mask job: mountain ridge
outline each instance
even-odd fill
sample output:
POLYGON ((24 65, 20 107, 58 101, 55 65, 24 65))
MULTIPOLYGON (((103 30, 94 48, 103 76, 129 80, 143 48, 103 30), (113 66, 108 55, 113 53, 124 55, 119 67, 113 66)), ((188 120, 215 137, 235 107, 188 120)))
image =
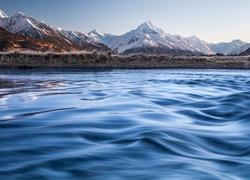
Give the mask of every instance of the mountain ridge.
MULTIPOLYGON (((145 22, 138 26, 137 28, 117 37, 111 42, 107 40, 107 34, 103 33, 97 33, 100 31, 91 31, 92 38, 94 37, 98 37, 98 40, 116 52, 120 54, 135 53, 140 53, 140 47, 143 53, 146 53, 145 49, 152 49, 147 53, 151 54, 151 53, 155 54, 158 53, 163 54, 178 55, 185 54, 183 55, 200 54, 211 54, 215 53, 211 51, 207 45, 207 43, 194 36, 187 38, 182 37, 178 35, 173 35, 166 33, 161 29, 157 27, 150 21, 149 22, 145 22)), ((111 35, 109 33, 109 40, 111 35)))
POLYGON ((243 46, 247 44, 247 43, 242 41, 238 39, 234 40, 230 41, 232 42, 223 42, 215 44, 216 43, 210 43, 209 46, 213 51, 220 54, 229 55, 236 51, 243 46))
POLYGON ((154 25, 150 20, 141 24, 136 28, 124 34, 118 36, 102 32, 95 29, 86 34, 82 32, 66 30, 60 28, 56 28, 39 21, 32 17, 28 16, 21 12, 19 12, 9 18, 4 11, 0 10, 0 26, 12 33, 23 36, 27 36, 32 38, 39 39, 64 49, 66 51, 79 51, 84 50, 91 51, 95 50, 102 51, 113 51, 119 54, 137 54, 168 55, 198 55, 205 54, 209 55, 218 53, 226 55, 235 54, 242 54, 243 50, 247 50, 250 46, 247 48, 242 48, 247 45, 247 43, 239 40, 234 40, 228 43, 209 43, 195 36, 185 37, 178 35, 173 35, 168 33, 154 25))
MULTIPOLYGON (((110 50, 110 49, 103 45, 103 46, 98 44, 98 46, 91 42, 86 41, 85 44, 81 43, 76 43, 70 40, 70 38, 65 36, 60 30, 44 23, 44 22, 36 20, 35 18, 26 15, 23 13, 19 12, 14 15, 10 17, 0 18, 0 27, 2 27, 8 31, 15 34, 23 36, 27 36, 35 39, 39 39, 64 49, 64 50, 69 52, 73 51, 77 51, 88 50, 86 51, 101 50, 106 51, 110 50)), ((2 14, 6 14, 2 11, 1 10, 2 14)))

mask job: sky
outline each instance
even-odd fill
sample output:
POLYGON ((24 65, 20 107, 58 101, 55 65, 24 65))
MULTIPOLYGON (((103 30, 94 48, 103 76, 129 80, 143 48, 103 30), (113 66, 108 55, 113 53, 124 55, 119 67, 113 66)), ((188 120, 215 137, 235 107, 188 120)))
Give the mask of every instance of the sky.
POLYGON ((68 30, 75 30, 87 33, 94 29, 104 32, 116 35, 120 35, 138 27, 141 24, 150 20, 153 24, 162 29, 167 33, 180 35, 186 37, 194 35, 208 42, 228 42, 234 39, 239 39, 250 43, 250 22, 248 18, 250 17, 250 0, 0 0, 0 9, 4 11, 9 17, 18 12, 22 12, 54 27, 59 27, 68 30))

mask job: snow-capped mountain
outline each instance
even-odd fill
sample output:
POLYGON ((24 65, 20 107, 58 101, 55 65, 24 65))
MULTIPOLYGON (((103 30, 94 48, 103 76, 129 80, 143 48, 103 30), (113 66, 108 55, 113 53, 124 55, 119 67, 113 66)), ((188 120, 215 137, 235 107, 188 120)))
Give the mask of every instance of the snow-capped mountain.
POLYGON ((7 18, 8 17, 5 13, 5 12, 0 9, 0 18, 7 18))
POLYGON ((229 53, 229 55, 250 55, 250 43, 248 43, 242 46, 236 50, 229 53))
MULTIPOLYGON (((99 44, 97 47, 91 42, 86 41, 85 43, 77 43, 73 42, 60 31, 59 28, 54 28, 48 25, 41 21, 39 21, 20 12, 11 17, 0 18, 0 27, 2 27, 8 31, 12 33, 13 33, 24 36, 28 36, 36 39, 40 39, 44 41, 58 46, 63 48, 66 51, 73 51, 102 49, 102 48, 99 44)), ((2 11, 2 15, 6 14, 2 11)), ((105 47, 105 49, 109 49, 107 48, 105 47)))
POLYGON ((224 42, 216 44, 213 43, 209 44, 209 46, 211 49, 212 50, 216 53, 218 53, 222 54, 227 55, 231 54, 236 51, 243 46, 245 46, 247 43, 240 40, 234 40, 228 43, 226 42, 224 42))
POLYGON ((96 29, 88 33, 88 35, 89 39, 90 39, 95 42, 99 42, 105 44, 107 46, 111 43, 117 38, 119 37, 114 35, 101 32, 96 29))
POLYGON ((88 46, 101 51, 109 51, 110 49, 99 41, 96 41, 91 39, 85 34, 81 32, 75 31, 63 30, 59 28, 58 27, 58 31, 66 37, 76 44, 78 44, 82 46, 88 46))
POLYGON ((167 43, 165 40, 165 35, 162 30, 157 28, 150 22, 146 22, 142 24, 135 30, 133 30, 117 38, 107 46, 111 47, 110 48, 119 53, 125 53, 123 54, 134 53, 140 53, 141 50, 143 53, 147 52, 151 53, 174 54, 178 53, 178 52, 171 43, 167 43))
POLYGON ((201 54, 213 54, 214 52, 210 50, 206 42, 203 41, 194 36, 188 38, 184 38, 178 35, 173 35, 165 33, 163 30, 157 27, 149 21, 142 24, 136 29, 129 32, 123 35, 119 36, 113 36, 109 34, 102 33, 96 30, 90 32, 88 35, 92 40, 98 41, 106 45, 110 48, 116 52, 120 54, 142 53, 151 54, 167 54, 178 55, 201 54))
POLYGON ((35 19, 24 14, 19 12, 11 17, 7 18, 0 18, 0 26, 12 33, 18 34, 19 35, 32 37, 32 38, 44 40, 46 42, 56 45, 60 47, 64 47, 65 51, 75 51, 80 50, 80 47, 78 47, 72 43, 65 37, 61 34, 57 32, 55 28, 51 28, 53 27, 47 25, 43 22, 38 21, 35 19))
POLYGON ((146 22, 142 24, 135 30, 133 30, 119 37, 114 41, 110 44, 108 46, 115 51, 119 53, 127 54, 136 53, 160 54, 174 54, 172 55, 181 54, 192 54, 188 50, 184 50, 168 40, 166 40, 169 36, 160 29, 156 27, 150 22, 146 22))

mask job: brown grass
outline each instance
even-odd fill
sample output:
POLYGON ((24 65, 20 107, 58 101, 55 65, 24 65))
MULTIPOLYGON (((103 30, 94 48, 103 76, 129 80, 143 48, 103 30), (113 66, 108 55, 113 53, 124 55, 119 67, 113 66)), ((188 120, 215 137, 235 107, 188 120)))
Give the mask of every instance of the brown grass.
POLYGON ((92 68, 175 68, 198 69, 250 69, 250 57, 246 56, 177 56, 173 57, 167 56, 156 56, 136 55, 126 56, 114 55, 110 52, 106 53, 94 52, 83 52, 61 53, 43 52, 45 53, 28 51, 24 52, 18 52, 14 51, 12 52, 4 52, 0 53, 0 66, 3 67, 69 67, 92 68))

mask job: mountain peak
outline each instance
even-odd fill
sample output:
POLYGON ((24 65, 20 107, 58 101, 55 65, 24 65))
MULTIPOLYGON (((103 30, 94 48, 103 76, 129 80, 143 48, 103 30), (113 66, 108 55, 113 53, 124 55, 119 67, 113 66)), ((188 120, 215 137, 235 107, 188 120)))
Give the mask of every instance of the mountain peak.
POLYGON ((100 35, 104 35, 104 33, 99 31, 100 30, 95 29, 91 31, 87 34, 91 35, 90 34, 100 35))
POLYGON ((100 31, 96 29, 93 30, 89 33, 100 34, 100 31))
POLYGON ((164 33, 164 31, 159 28, 158 28, 150 21, 146 22, 144 22, 144 23, 138 26, 137 31, 145 33, 157 32, 158 33, 164 33))
POLYGON ((198 41, 196 40, 200 41, 202 40, 194 35, 191 36, 186 39, 188 39, 192 40, 190 39, 195 40, 198 41))
POLYGON ((147 28, 154 29, 155 27, 155 25, 150 21, 146 22, 145 22, 141 25, 147 28))
POLYGON ((26 17, 26 15, 24 13, 20 12, 16 13, 13 17, 26 17))
POLYGON ((143 30, 144 29, 148 30, 149 29, 154 29, 157 27, 154 25, 153 24, 151 21, 147 21, 149 22, 145 22, 140 25, 139 25, 137 29, 143 30))
POLYGON ((7 18, 8 17, 5 12, 0 9, 0 18, 7 18))
POLYGON ((239 39, 234 39, 236 40, 232 40, 231 43, 246 43, 244 42, 239 39))

